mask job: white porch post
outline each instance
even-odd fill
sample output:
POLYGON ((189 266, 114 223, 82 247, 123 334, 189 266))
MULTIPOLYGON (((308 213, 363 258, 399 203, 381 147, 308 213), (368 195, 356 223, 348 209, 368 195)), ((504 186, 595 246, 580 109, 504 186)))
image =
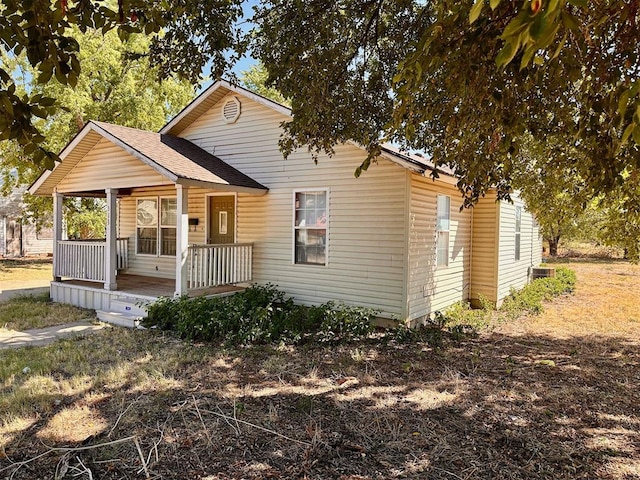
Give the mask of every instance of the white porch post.
POLYGON ((106 188, 107 212, 106 244, 105 253, 105 277, 104 290, 117 290, 116 276, 117 266, 116 260, 117 250, 116 245, 117 241, 117 189, 106 188))
POLYGON ((58 244, 62 239, 63 221, 62 223, 63 215, 63 195, 54 191, 53 196, 53 281, 60 281, 61 277, 56 274, 61 270, 57 267, 61 262, 66 260, 58 257, 58 244))
POLYGON ((188 267, 187 259, 188 253, 188 234, 189 230, 188 219, 188 187, 176 183, 177 199, 176 238, 176 280, 175 295, 181 295, 187 293, 188 267))

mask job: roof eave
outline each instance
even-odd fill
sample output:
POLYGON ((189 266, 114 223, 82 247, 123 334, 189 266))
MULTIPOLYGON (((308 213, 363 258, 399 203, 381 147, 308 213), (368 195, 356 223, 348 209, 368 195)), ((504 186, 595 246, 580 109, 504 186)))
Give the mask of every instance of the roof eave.
POLYGON ((200 180, 185 178, 178 178, 176 183, 184 186, 193 187, 197 187, 224 191, 262 195, 266 194, 269 190, 268 188, 263 186, 259 187, 238 186, 226 183, 207 182, 200 180))

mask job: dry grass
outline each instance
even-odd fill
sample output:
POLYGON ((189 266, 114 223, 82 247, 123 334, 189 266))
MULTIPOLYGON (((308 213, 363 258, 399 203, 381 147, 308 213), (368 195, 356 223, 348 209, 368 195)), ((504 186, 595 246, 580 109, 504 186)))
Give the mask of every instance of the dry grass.
POLYGON ((50 280, 52 277, 52 262, 51 258, 28 258, 24 259, 0 259, 0 281, 5 289, 13 282, 18 283, 33 280, 50 280))
POLYGON ((40 328, 72 322, 94 317, 95 315, 93 311, 80 308, 65 304, 54 303, 50 301, 48 293, 34 296, 19 296, 0 303, 0 328, 22 331, 23 330, 40 328))
POLYGON ((107 446, 72 453, 52 452, 16 471, 14 479, 53 478, 58 461, 91 469, 94 479, 145 478, 145 467, 151 478, 175 479, 290 478, 357 480, 397 478, 434 479, 640 479, 640 395, 637 388, 640 377, 637 322, 632 315, 633 297, 638 298, 636 282, 619 280, 639 273, 636 267, 625 264, 580 263, 572 265, 578 272, 579 287, 575 296, 557 300, 538 318, 503 324, 476 339, 435 351, 422 344, 405 345, 366 343, 333 347, 223 349, 210 344, 186 344, 161 333, 111 329, 81 340, 67 340, 42 348, 0 352, 0 458, 0 477, 14 472, 17 463, 48 452, 47 446, 107 446), (109 445, 109 441, 137 436, 142 457, 132 441, 109 445))

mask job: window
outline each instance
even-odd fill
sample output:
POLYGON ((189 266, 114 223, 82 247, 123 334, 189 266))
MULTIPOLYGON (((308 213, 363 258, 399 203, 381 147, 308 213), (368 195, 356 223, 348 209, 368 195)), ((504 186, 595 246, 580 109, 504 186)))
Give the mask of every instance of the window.
POLYGON ((522 207, 517 206, 515 210, 515 260, 518 261, 520 260, 521 238, 521 227, 522 207))
POLYGON ((450 219, 450 197, 443 195, 437 195, 437 202, 436 249, 436 266, 448 266, 449 260, 449 241, 450 219))
POLYGON ((327 220, 328 216, 327 203, 327 190, 323 191, 294 192, 294 263, 301 264, 327 265, 327 220))
POLYGON ((161 238, 161 248, 160 255, 175 256, 176 252, 176 233, 177 211, 177 202, 176 198, 161 198, 160 204, 161 206, 160 212, 161 238))
POLYGON ((136 254, 149 255, 175 256, 176 250, 177 198, 161 198, 159 202, 157 198, 137 199, 136 210, 137 233, 136 254))
POLYGON ((158 204, 157 199, 138 199, 136 211, 137 231, 137 244, 136 254, 157 255, 158 218, 157 213, 157 208, 158 204))

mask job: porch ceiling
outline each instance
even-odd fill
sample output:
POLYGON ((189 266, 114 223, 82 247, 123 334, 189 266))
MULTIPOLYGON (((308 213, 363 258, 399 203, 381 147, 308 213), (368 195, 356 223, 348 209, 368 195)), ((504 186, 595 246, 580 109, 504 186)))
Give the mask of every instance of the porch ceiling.
MULTIPOLYGON (((63 180, 102 139, 106 139, 158 173, 170 183, 196 186, 223 190, 262 194, 268 192, 267 188, 220 159, 185 139, 170 135, 146 131, 99 122, 90 121, 60 154, 61 162, 51 171, 45 172, 29 189, 30 193, 44 196, 51 195, 63 180)), ((77 192, 78 196, 91 196, 98 193, 94 187, 84 192, 77 192)), ((105 188, 118 188, 118 185, 105 185, 105 188)), ((101 171, 96 171, 95 175, 100 175, 101 171)))

